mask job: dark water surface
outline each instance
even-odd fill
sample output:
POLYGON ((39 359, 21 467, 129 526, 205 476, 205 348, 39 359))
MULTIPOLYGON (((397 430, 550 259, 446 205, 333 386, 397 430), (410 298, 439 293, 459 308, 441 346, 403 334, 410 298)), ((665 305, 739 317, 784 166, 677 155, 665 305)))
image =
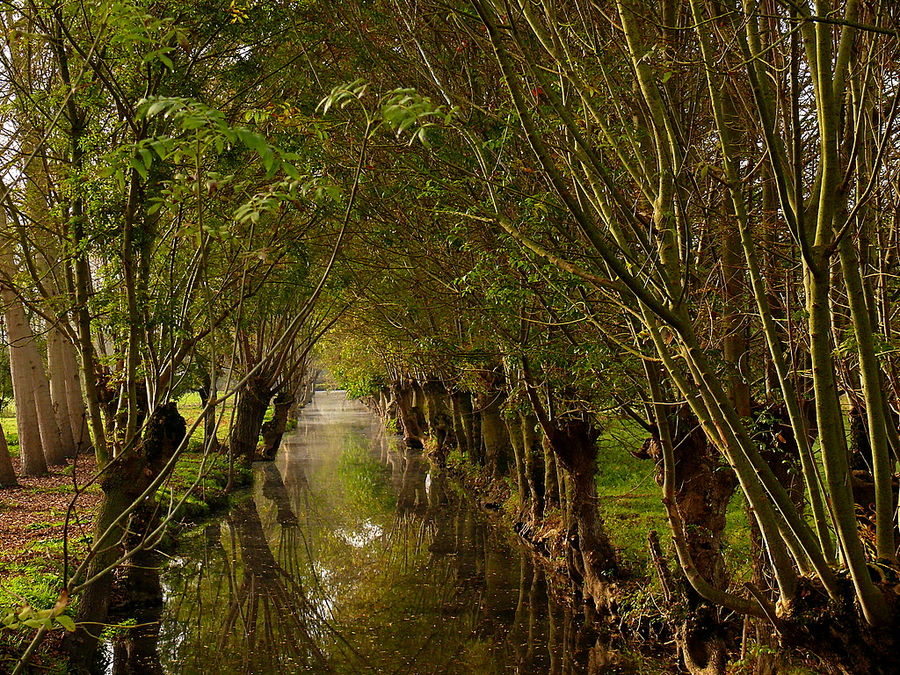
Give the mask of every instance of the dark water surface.
POLYGON ((349 673, 439 674, 655 672, 647 663, 636 665, 634 655, 619 654, 582 623, 576 611, 550 598, 542 570, 533 566, 529 554, 507 533, 487 525, 482 514, 459 497, 421 454, 402 450, 379 429, 377 418, 339 392, 319 393, 285 441, 275 462, 256 466, 252 494, 218 522, 196 531, 163 566, 159 579, 163 597, 162 608, 137 617, 145 625, 106 649, 107 673, 201 673, 218 674, 349 673))

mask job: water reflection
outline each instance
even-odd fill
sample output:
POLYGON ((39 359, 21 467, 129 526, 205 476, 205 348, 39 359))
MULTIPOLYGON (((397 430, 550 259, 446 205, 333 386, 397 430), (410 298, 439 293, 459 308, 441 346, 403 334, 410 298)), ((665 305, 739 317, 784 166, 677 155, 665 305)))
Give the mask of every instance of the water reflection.
POLYGON ((296 432, 285 440, 276 462, 258 466, 252 494, 218 524, 197 532, 163 570, 160 582, 163 603, 159 625, 149 620, 147 630, 135 631, 114 646, 114 673, 437 673, 630 673, 620 655, 606 647, 571 608, 549 597, 543 571, 533 565, 527 552, 484 523, 480 513, 464 505, 441 474, 433 473, 427 458, 392 445, 365 410, 337 394, 320 394, 306 411, 296 432))

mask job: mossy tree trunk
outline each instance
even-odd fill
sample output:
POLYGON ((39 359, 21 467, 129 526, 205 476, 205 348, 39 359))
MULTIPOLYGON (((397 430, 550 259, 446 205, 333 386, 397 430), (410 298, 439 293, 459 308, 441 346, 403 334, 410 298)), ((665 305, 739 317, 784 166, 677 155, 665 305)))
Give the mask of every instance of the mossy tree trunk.
POLYGON ((115 469, 106 473, 101 481, 103 497, 95 526, 93 549, 94 555, 87 569, 87 580, 94 579, 82 593, 78 613, 78 630, 72 635, 69 645, 74 669, 78 672, 88 672, 96 647, 98 638, 108 615, 114 575, 107 569, 115 564, 124 551, 126 540, 139 541, 144 533, 134 525, 135 518, 121 517, 162 471, 183 440, 186 432, 185 420, 178 412, 176 404, 168 403, 157 408, 148 419, 140 444, 117 457, 115 469))
POLYGON ((204 435, 204 450, 213 452, 219 449, 219 443, 217 435, 217 404, 209 405, 211 400, 215 401, 217 397, 217 392, 214 377, 204 370, 200 384, 197 390, 202 405, 205 410, 203 423, 204 435))
POLYGON ((262 425, 263 446, 261 454, 264 459, 274 459, 279 447, 287 426, 290 411, 294 404, 295 399, 294 395, 288 392, 280 392, 274 399, 274 410, 272 418, 262 425))
MULTIPOLYGON (((696 571, 716 588, 728 589, 729 577, 722 548, 726 524, 726 512, 737 485, 736 475, 722 462, 720 453, 709 441, 690 411, 683 407, 670 413, 668 423, 674 450, 674 504, 684 524, 684 538, 696 571)), ((673 612, 675 639, 685 664, 692 673, 721 673, 727 660, 726 630, 717 606, 703 599, 687 582, 677 586, 677 599, 683 609, 673 612)), ((659 467, 658 484, 663 485, 662 452, 658 439, 652 438, 645 446, 659 467)))
POLYGON ((235 414, 235 423, 229 434, 229 452, 233 458, 242 460, 247 466, 251 463, 255 455, 265 414, 273 393, 269 387, 267 380, 261 377, 251 377, 239 394, 235 414))
POLYGON ((419 412, 415 406, 415 393, 410 382, 396 381, 392 387, 404 440, 407 447, 413 449, 424 449, 424 433, 420 423, 419 412))
POLYGON ((479 394, 476 398, 476 406, 480 412, 481 422, 481 435, 484 446, 484 464, 491 476, 497 478, 507 474, 512 453, 510 437, 501 414, 502 406, 506 395, 499 389, 493 389, 485 393, 479 394))
POLYGON ((596 485, 597 461, 596 430, 586 421, 579 419, 565 419, 555 424, 549 434, 550 444, 556 456, 571 479, 572 487, 569 508, 577 529, 577 556, 587 596, 592 598, 598 609, 605 609, 608 602, 609 581, 618 575, 619 570, 615 552, 610 542, 597 506, 598 500, 596 485))
POLYGON ((449 450, 455 443, 453 424, 453 416, 447 391, 442 382, 436 379, 430 378, 422 385, 427 405, 427 421, 434 444, 432 450, 435 460, 440 468, 446 464, 446 457, 449 450))
POLYGON ((514 457, 517 492, 520 513, 520 517, 532 510, 531 494, 528 483, 526 470, 525 449, 521 420, 517 413, 505 418, 506 427, 514 457))
POLYGON ((475 444, 474 433, 474 419, 471 395, 467 392, 457 390, 452 393, 451 399, 454 419, 455 435, 460 451, 469 457, 473 457, 475 444))
POLYGON ((543 452, 543 448, 537 431, 538 419, 532 415, 520 415, 520 423, 522 432, 524 461, 525 465, 525 475, 530 496, 531 516, 534 521, 543 518, 545 490, 545 476, 543 452))

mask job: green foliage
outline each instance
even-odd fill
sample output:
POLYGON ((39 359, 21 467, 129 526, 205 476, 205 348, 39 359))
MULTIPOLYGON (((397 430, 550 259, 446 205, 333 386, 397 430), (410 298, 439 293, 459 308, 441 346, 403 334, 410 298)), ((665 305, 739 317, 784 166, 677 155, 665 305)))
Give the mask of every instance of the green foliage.
POLYGON ((75 626, 67 595, 59 593, 59 576, 32 568, 19 569, 22 573, 6 578, 0 586, 0 628, 12 631, 25 630, 62 628, 68 631, 73 631, 75 626))

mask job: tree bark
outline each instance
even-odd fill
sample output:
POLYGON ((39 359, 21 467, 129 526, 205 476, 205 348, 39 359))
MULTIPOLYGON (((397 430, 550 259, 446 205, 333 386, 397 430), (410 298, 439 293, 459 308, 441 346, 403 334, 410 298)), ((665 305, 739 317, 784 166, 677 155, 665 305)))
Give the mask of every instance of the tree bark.
POLYGON ((597 449, 596 444, 597 432, 587 422, 577 419, 559 421, 551 432, 550 445, 563 467, 571 478, 572 488, 570 507, 577 529, 577 555, 580 559, 582 573, 586 595, 593 600, 598 609, 605 609, 609 601, 608 594, 609 581, 618 574, 618 563, 597 507, 596 475, 597 471, 597 449))
POLYGON ((16 421, 18 432, 22 475, 28 477, 45 475, 47 471, 47 462, 44 452, 38 422, 38 413, 35 400, 34 381, 31 370, 32 366, 25 344, 32 336, 21 302, 10 289, 4 289, 2 293, 9 344, 10 364, 14 396, 16 407, 16 421))
POLYGON ((50 396, 63 449, 66 457, 71 458, 77 454, 77 448, 74 437, 68 405, 65 359, 62 351, 64 338, 56 328, 51 328, 47 338, 48 368, 50 375, 50 396))
POLYGON ((501 407, 506 396, 496 388, 486 393, 477 395, 476 404, 481 414, 481 433, 484 444, 484 462, 487 469, 493 477, 498 478, 507 474, 510 456, 512 452, 509 435, 501 415, 501 407))
POLYGON ((5 435, 1 426, 0 428, 0 488, 11 487, 15 487, 19 485, 14 470, 8 448, 5 435))
POLYGON ((197 390, 201 400, 201 404, 205 410, 203 423, 204 433, 204 451, 209 452, 214 452, 219 449, 219 445, 217 433, 217 424, 216 405, 214 404, 207 408, 210 400, 217 398, 217 392, 214 378, 204 371, 203 378, 200 386, 197 390))
POLYGON ((90 431, 88 425, 88 414, 83 395, 83 391, 80 379, 80 371, 77 359, 75 346, 62 334, 59 349, 63 364, 63 369, 68 413, 69 417, 68 422, 77 452, 81 452, 91 447, 90 431))
POLYGON ((295 399, 294 395, 287 392, 281 392, 274 399, 274 410, 273 417, 262 425, 263 446, 261 455, 265 459, 270 460, 274 459, 286 429, 290 411, 293 406, 295 399))
POLYGON ((454 419, 454 423, 456 430, 456 437, 461 451, 469 457, 474 457, 475 450, 474 425, 474 414, 471 395, 467 392, 461 391, 455 391, 452 396, 454 419))
POLYGON ((515 413, 510 417, 506 418, 505 422, 515 461, 517 491, 520 514, 523 514, 531 510, 531 495, 528 484, 525 462, 525 450, 521 419, 515 413))
POLYGON ((453 431, 453 420, 452 411, 448 403, 447 391, 442 382, 435 379, 428 379, 423 386, 427 408, 427 421, 434 444, 432 451, 435 460, 440 468, 445 466, 447 453, 450 447, 455 443, 453 431))
POLYGON ((184 438, 186 431, 185 419, 178 412, 176 404, 170 403, 159 407, 151 414, 144 431, 144 437, 140 444, 117 457, 115 470, 106 473, 101 481, 103 499, 96 522, 93 549, 96 553, 88 566, 87 578, 99 577, 87 587, 81 597, 78 614, 78 628, 68 642, 75 672, 87 672, 97 645, 97 640, 108 615, 113 581, 113 572, 103 572, 115 563, 122 553, 126 539, 143 536, 138 527, 132 529, 130 519, 120 517, 162 471, 184 438))
POLYGON ((392 386, 395 401, 396 401, 401 428, 406 446, 412 449, 420 449, 424 448, 423 438, 424 434, 420 424, 419 413, 414 404, 415 394, 410 382, 403 382, 397 381, 392 386))
POLYGON ((33 339, 25 342, 25 348, 28 355, 30 366, 30 377, 32 378, 37 418, 44 454, 48 465, 66 465, 67 452, 63 445, 55 409, 51 398, 50 383, 35 341, 33 339))
POLYGON ((531 512, 532 519, 536 521, 543 517, 545 489, 545 476, 542 444, 536 432, 538 421, 533 415, 521 415, 521 421, 526 478, 530 494, 531 512))
POLYGON ((267 383, 261 377, 251 377, 239 394, 235 414, 235 422, 229 436, 229 450, 233 458, 240 458, 248 466, 253 460, 259 441, 262 424, 272 395, 267 383))

